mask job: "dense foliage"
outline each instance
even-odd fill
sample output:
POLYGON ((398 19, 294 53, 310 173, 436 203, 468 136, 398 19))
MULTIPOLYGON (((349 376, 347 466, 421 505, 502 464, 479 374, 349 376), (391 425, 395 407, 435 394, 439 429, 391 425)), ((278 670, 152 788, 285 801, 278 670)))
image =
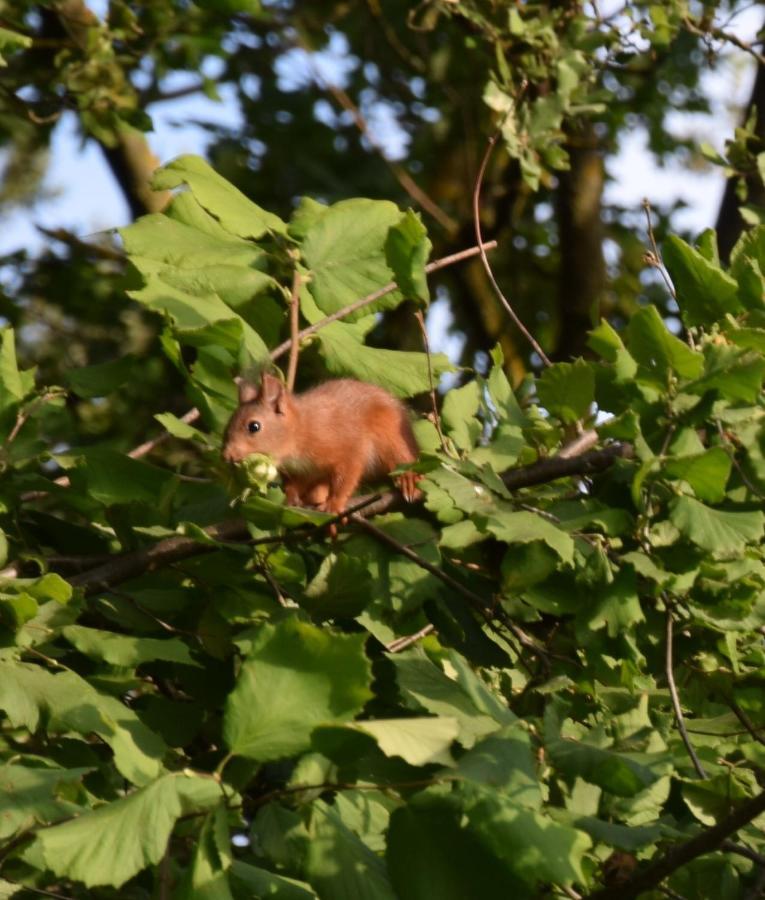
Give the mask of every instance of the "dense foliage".
POLYGON ((621 334, 603 320, 589 335, 590 358, 551 365, 513 390, 495 348, 490 371, 445 394, 440 416, 417 419, 424 502, 404 507, 390 494, 328 538, 324 513, 286 508, 278 485, 237 485, 219 459, 220 434, 235 404, 234 377, 284 359, 290 302, 300 300, 300 382, 347 374, 377 383, 404 398, 426 393, 445 359, 370 346, 366 341, 380 310, 429 300, 424 268, 431 246, 419 218, 387 201, 301 202, 288 222, 256 205, 196 157, 183 157, 157 172, 155 187, 178 191, 165 213, 146 216, 121 232, 132 268, 131 297, 162 322, 161 347, 201 413, 200 425, 153 406, 179 451, 176 471, 121 452, 102 439, 53 447, 67 393, 105 399, 141 378, 140 362, 129 355, 68 372, 66 391, 17 366, 12 328, 2 330, 0 382, 2 553, 0 673, 2 889, 21 898, 42 891, 82 898, 428 898, 583 896, 605 885, 606 897, 667 888, 686 898, 741 897, 759 882, 765 845, 760 828, 765 615, 763 406, 765 229, 757 226, 739 241, 728 270, 719 265, 713 232, 693 247, 674 237, 663 246, 686 336, 672 334, 653 305, 636 311, 621 334), (398 287, 348 316, 345 307, 395 281, 398 287), (712 836, 703 856, 690 842, 700 834, 712 836), (45 469, 66 471, 54 483, 45 469))

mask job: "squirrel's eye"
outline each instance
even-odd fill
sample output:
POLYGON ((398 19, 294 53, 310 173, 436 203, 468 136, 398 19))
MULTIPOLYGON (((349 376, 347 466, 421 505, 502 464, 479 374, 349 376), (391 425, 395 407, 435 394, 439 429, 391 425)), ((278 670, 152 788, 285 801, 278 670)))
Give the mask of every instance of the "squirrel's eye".
POLYGON ((260 430, 261 426, 260 422, 256 420, 252 420, 247 423, 247 428, 250 434, 255 434, 260 430))

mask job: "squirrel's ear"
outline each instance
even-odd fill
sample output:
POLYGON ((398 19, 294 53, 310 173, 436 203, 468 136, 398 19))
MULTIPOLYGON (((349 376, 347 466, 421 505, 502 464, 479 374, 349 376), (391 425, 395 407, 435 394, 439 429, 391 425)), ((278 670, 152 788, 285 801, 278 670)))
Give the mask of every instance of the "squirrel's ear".
POLYGON ((257 400, 259 393, 259 388, 243 379, 237 379, 238 389, 239 403, 242 404, 253 402, 257 400))
POLYGON ((277 377, 264 372, 262 377, 261 390, 260 394, 264 402, 272 406, 277 413, 284 413, 286 390, 284 385, 277 377))

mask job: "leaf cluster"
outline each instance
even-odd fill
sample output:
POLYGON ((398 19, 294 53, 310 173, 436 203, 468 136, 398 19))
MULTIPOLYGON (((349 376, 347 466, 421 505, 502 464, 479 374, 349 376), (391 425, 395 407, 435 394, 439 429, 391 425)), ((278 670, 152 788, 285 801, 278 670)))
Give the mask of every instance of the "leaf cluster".
MULTIPOLYGON (((236 402, 233 378, 283 359, 292 301, 300 304, 300 380, 346 375, 374 382, 404 398, 430 389, 428 355, 373 347, 366 341, 378 311, 429 300, 424 268, 431 246, 419 218, 387 201, 302 202, 288 221, 258 206, 198 158, 184 156, 158 172, 156 187, 177 191, 166 213, 144 217, 121 232, 134 277, 132 296, 162 328, 161 347, 201 415, 197 425, 164 411, 157 418, 186 455, 176 470, 119 451, 107 441, 52 448, 45 435, 66 394, 18 365, 10 326, 0 341, 0 551, 0 784, 1 877, 21 896, 40 889, 72 897, 311 898, 533 897, 591 892, 653 862, 761 793, 765 616, 763 406, 765 228, 752 229, 737 245, 729 269, 720 266, 712 233, 692 246, 675 237, 664 248, 684 329, 673 334, 653 305, 640 308, 620 334, 604 320, 588 335, 592 357, 555 365, 513 390, 496 347, 488 370, 445 394, 440 414, 443 442, 427 418, 416 423, 423 504, 350 521, 331 542, 321 512, 288 508, 276 483, 232 508, 219 455, 223 428, 236 402), (591 433, 590 446, 631 445, 598 472, 578 450, 579 468, 550 471, 561 451, 591 433), (549 476, 511 489, 511 475, 542 463, 549 476), (347 304, 373 298, 347 315, 347 304)), ((749 822, 727 843, 670 871, 664 886, 686 897, 738 896, 757 882, 763 837, 749 822)), ((68 385, 95 400, 121 391, 142 373, 125 358, 70 371, 68 385)))

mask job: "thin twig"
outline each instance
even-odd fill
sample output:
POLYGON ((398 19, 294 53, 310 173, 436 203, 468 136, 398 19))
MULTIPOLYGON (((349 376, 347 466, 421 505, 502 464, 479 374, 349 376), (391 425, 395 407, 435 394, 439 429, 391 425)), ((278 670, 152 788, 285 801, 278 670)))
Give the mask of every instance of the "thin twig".
POLYGON ((700 779, 706 779, 707 775, 691 743, 685 724, 673 671, 673 616, 671 607, 667 603, 666 626, 666 661, 665 670, 676 721, 680 734, 689 756, 700 779))
MULTIPOLYGON (((314 324, 303 329, 297 334, 300 340, 315 333, 329 324, 344 318, 375 302, 398 288, 398 284, 394 280, 381 288, 337 311, 314 324)), ((497 241, 487 241, 480 247, 476 246, 463 250, 427 264, 424 270, 428 275, 433 272, 478 255, 483 252, 496 248, 497 241)), ((271 360, 276 360, 289 350, 291 341, 287 340, 272 350, 270 354, 271 360)))
POLYGON ((391 653, 397 653, 420 641, 423 638, 434 632, 435 628, 432 624, 428 624, 417 632, 408 636, 398 638, 386 645, 385 649, 391 653))
POLYGON ((298 336, 299 332, 299 297, 302 280, 296 260, 295 265, 291 290, 289 315, 290 323, 290 346, 286 384, 287 390, 292 392, 294 388, 296 377, 300 345, 298 336))
POLYGON ((45 897, 54 898, 54 900, 74 900, 71 896, 62 894, 44 889, 43 888, 33 887, 27 884, 23 884, 4 878, 3 880, 8 884, 13 885, 17 885, 20 891, 28 891, 45 897))
POLYGON ((657 886, 658 891, 671 900, 687 900, 687 898, 670 888, 662 885, 657 886))
MULTIPOLYGON (((159 444, 170 438, 170 432, 165 432, 156 438, 149 440, 134 448, 127 454, 130 458, 136 459, 144 456, 152 450, 159 444)), ((180 417, 180 421, 186 424, 191 424, 199 418, 200 413, 198 409, 194 408, 180 417)))
POLYGON ((415 316, 422 334, 423 344, 426 356, 433 421, 435 427, 440 441, 442 451, 446 454, 450 454, 448 448, 442 429, 436 394, 432 365, 430 346, 424 317, 421 310, 417 310, 415 316))
POLYGON ((597 443, 598 437, 598 432, 593 429, 584 432, 567 444, 557 453, 555 458, 562 459, 567 459, 580 456, 585 452, 589 450, 597 443))
POLYGON ((123 263, 127 262, 125 254, 113 247, 103 244, 96 244, 83 240, 69 230, 62 228, 50 229, 37 224, 36 229, 45 236, 65 244, 72 248, 108 260, 123 263))
POLYGON ((644 255, 644 261, 649 265, 658 270, 664 281, 673 299, 676 299, 676 291, 667 271, 657 245, 653 229, 651 215, 651 205, 647 198, 643 198, 642 205, 646 216, 647 226, 647 230, 651 246, 651 250, 644 255))
POLYGON ((550 366, 551 362, 540 345, 522 322, 501 290, 495 278, 487 257, 483 249, 483 241, 480 222, 480 195, 484 176, 487 165, 493 150, 501 133, 501 126, 489 140, 477 176, 473 192, 473 213, 476 242, 480 249, 481 261, 495 293, 516 326, 531 345, 545 366, 550 366))
POLYGON ((761 744, 765 745, 765 739, 759 732, 764 728, 757 729, 746 714, 731 696, 727 702, 734 714, 744 727, 753 739, 761 744))
POLYGON ((739 844, 729 839, 725 839, 721 845, 721 849, 727 852, 738 855, 751 861, 761 867, 765 868, 765 856, 755 851, 744 845, 739 844))
MULTIPOLYGON (((443 571, 420 556, 407 546, 356 513, 347 516, 364 530, 371 534, 378 540, 414 562, 420 567, 466 598, 489 625, 497 616, 494 609, 482 598, 443 571)), ((547 661, 546 651, 520 628, 507 618, 503 617, 499 620, 509 629, 520 644, 526 647, 541 659, 547 661)))
POLYGON ((709 50, 712 52, 711 39, 716 39, 721 42, 730 44, 750 55, 761 65, 765 65, 765 56, 758 52, 753 46, 734 34, 712 24, 707 24, 702 28, 688 16, 682 19, 683 26, 691 33, 702 38, 703 42, 707 44, 709 50))
POLYGON ((747 476, 736 456, 736 445, 729 437, 724 429, 721 421, 717 418, 716 423, 719 436, 727 448, 729 448, 729 456, 734 467, 737 471, 743 483, 752 493, 761 498, 765 499, 765 494, 756 487, 747 476))
POLYGON ((48 400, 60 393, 54 390, 46 392, 38 397, 34 398, 27 406, 18 411, 14 425, 4 443, 3 447, 5 448, 15 440, 23 426, 37 407, 43 404, 48 400))
POLYGON ((271 587, 280 606, 284 608, 295 607, 299 605, 286 598, 281 589, 280 586, 269 570, 267 564, 264 564, 259 570, 271 587))

